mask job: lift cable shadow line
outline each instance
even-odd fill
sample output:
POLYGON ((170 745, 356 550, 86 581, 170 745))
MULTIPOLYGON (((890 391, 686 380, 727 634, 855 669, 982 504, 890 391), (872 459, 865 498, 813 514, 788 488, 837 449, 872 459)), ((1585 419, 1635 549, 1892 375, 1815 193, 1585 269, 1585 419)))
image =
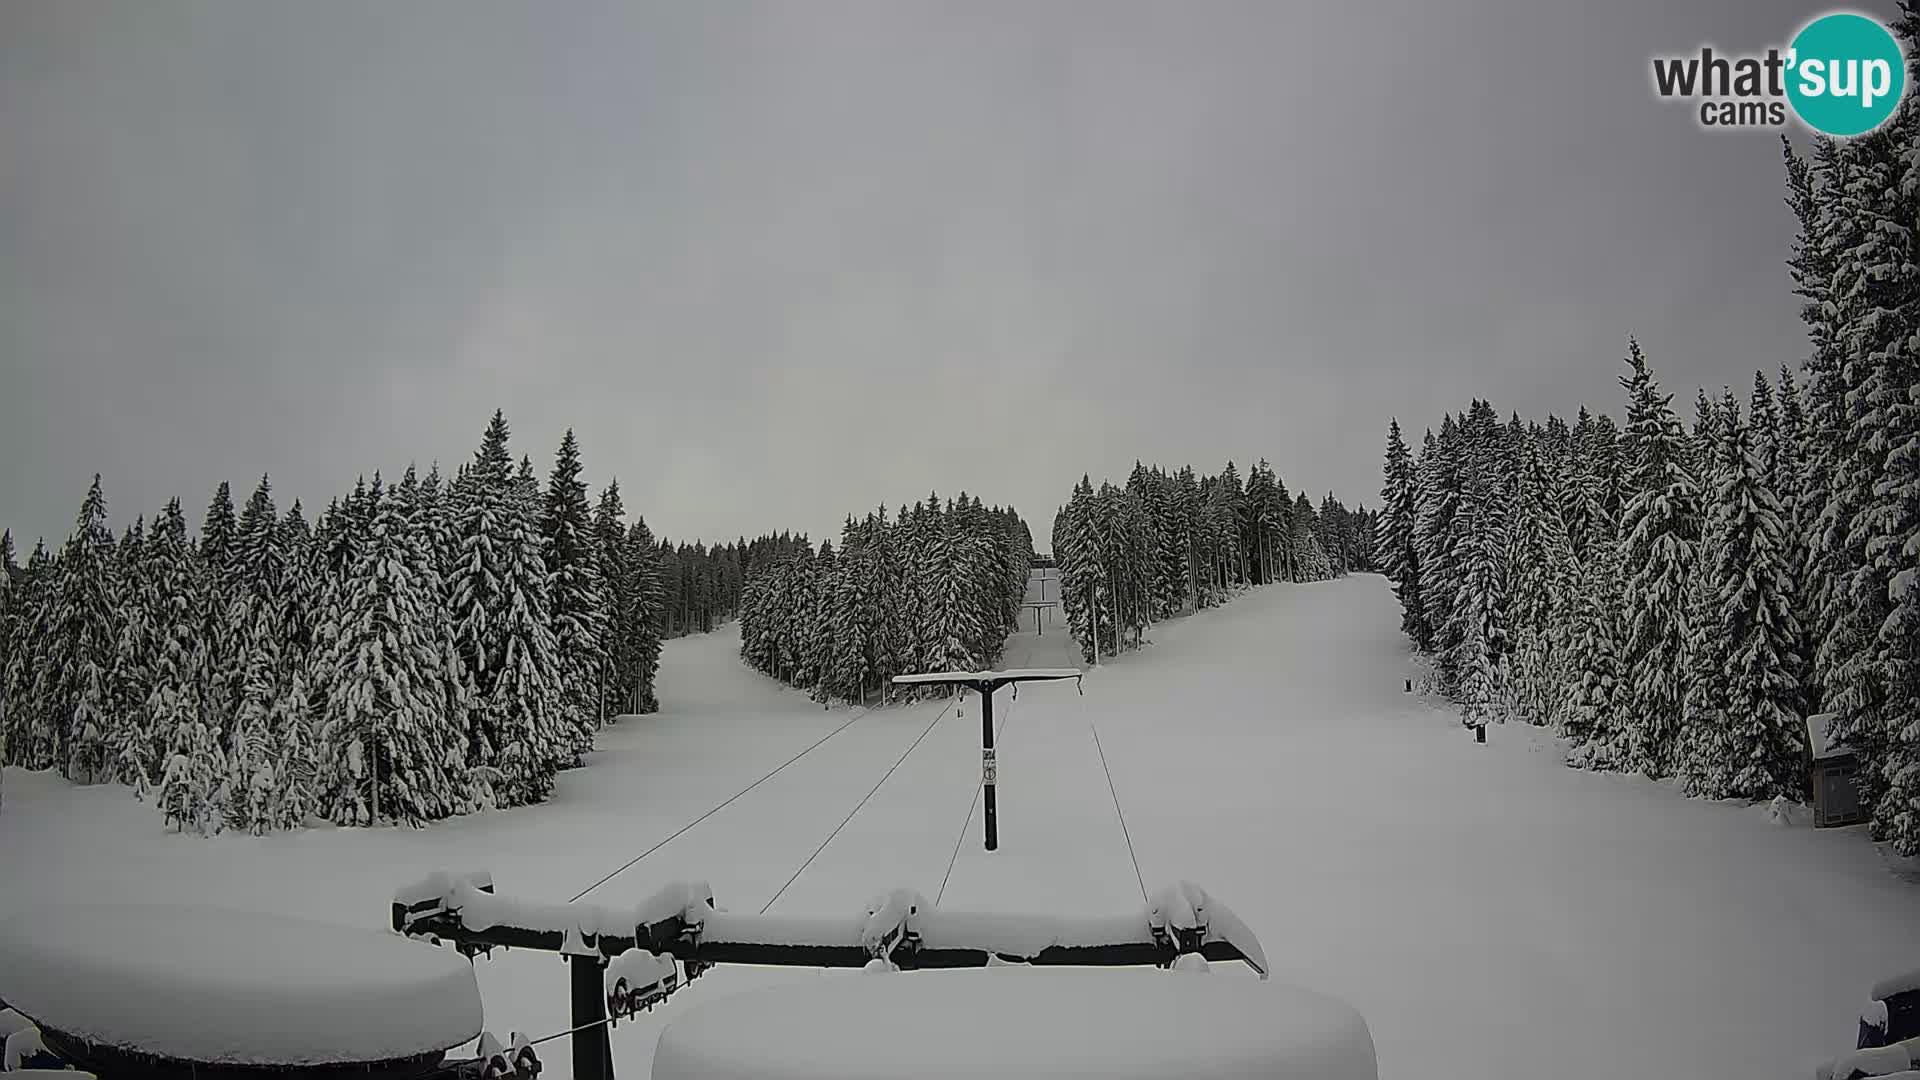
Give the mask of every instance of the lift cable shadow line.
POLYGON ((784 893, 840 833, 845 827, 871 799, 900 766, 963 697, 957 694, 946 706, 941 709, 918 737, 911 743, 907 749, 886 771, 869 791, 762 908, 758 913, 764 915, 784 893))
POLYGON ((770 779, 858 721, 871 714, 875 707, 868 706, 779 766, 631 859, 572 897, 569 904, 578 901, 654 852, 676 839, 770 779))

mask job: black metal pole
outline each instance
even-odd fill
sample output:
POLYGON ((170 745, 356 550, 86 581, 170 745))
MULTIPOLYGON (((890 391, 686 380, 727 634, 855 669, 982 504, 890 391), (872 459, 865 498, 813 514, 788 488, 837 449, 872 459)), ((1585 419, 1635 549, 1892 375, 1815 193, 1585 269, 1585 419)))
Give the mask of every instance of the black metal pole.
POLYGON ((983 770, 985 849, 990 852, 997 849, 996 764, 994 744, 993 701, 993 688, 991 684, 983 684, 977 688, 980 696, 983 728, 983 770))
POLYGON ((610 1040, 606 1023, 606 1004, 603 973, 604 961, 601 956, 576 954, 568 956, 571 996, 571 1027, 577 1030, 570 1036, 574 1077, 578 1080, 613 1080, 610 1040))

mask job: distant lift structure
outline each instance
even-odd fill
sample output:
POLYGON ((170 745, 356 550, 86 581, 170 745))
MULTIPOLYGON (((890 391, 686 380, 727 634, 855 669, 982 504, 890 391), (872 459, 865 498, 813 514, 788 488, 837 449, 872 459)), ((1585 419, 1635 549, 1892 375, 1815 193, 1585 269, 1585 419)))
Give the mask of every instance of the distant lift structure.
POLYGON ((954 685, 974 690, 980 697, 983 728, 982 774, 984 817, 984 847, 993 852, 998 846, 996 795, 996 764, 994 738, 993 697, 995 692, 1003 686, 1020 682, 1074 680, 1077 688, 1083 674, 1080 670, 1071 668, 1019 669, 1003 671, 927 673, 896 676, 892 681, 897 685, 954 685))

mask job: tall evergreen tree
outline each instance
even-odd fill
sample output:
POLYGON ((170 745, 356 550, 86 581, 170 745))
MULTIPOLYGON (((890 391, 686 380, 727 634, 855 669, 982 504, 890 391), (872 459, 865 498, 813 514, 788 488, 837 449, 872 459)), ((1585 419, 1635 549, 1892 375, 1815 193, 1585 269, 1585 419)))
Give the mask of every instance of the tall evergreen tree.
POLYGON ((107 778, 107 737, 114 724, 110 711, 114 650, 119 634, 115 598, 115 546, 107 525, 106 505, 97 473, 59 562, 51 657, 57 722, 58 758, 64 776, 86 784, 107 778))
POLYGON ((1396 419, 1390 421, 1384 469, 1381 528, 1378 534, 1378 564, 1391 583, 1403 609, 1402 630, 1419 649, 1432 648, 1433 636, 1420 590, 1421 569, 1416 542, 1418 511, 1414 465, 1396 419))
POLYGON ((1688 663, 1687 583, 1695 568, 1700 531, 1700 499, 1697 485, 1687 466, 1688 441, 1634 339, 1629 341, 1628 373, 1620 379, 1629 396, 1627 436, 1631 467, 1631 495, 1621 520, 1627 574, 1623 599, 1625 614, 1624 670, 1628 682, 1631 724, 1630 766, 1656 778, 1671 775, 1682 716, 1688 663))
POLYGON ((541 522, 542 552, 551 581, 550 618, 555 640, 564 724, 570 727, 576 754, 590 749, 599 720, 598 675, 603 668, 606 649, 605 590, 585 486, 580 480, 581 465, 578 444, 570 428, 563 438, 548 485, 541 522))

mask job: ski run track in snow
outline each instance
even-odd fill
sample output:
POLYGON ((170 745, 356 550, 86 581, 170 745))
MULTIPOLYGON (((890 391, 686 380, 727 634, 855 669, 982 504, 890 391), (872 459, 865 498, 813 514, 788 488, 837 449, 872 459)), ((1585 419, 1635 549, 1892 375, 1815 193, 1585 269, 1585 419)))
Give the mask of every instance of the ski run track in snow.
MULTIPOLYGON (((164 833, 159 816, 120 787, 74 787, 51 775, 9 770, 0 820, 0 915, 47 901, 146 900, 266 911, 362 927, 384 927, 393 890, 437 870, 490 870, 502 895, 564 902, 657 843, 661 845, 587 895, 601 905, 633 903, 675 879, 707 879, 720 907, 785 914, 851 914, 888 888, 917 888, 948 909, 1123 914, 1142 905, 1128 838, 1147 889, 1189 878, 1229 905, 1259 934, 1275 977, 1355 1004, 1372 1028, 1382 1080, 1617 1080, 1742 1080, 1800 1076, 1852 1043, 1856 1015, 1875 981, 1920 966, 1920 889, 1854 830, 1774 825, 1762 807, 1685 800, 1669 784, 1565 769, 1561 744, 1543 730, 1507 725, 1476 746, 1447 707, 1401 690, 1413 668, 1384 579, 1362 576, 1253 590, 1225 607, 1153 628, 1148 646, 1088 672, 1082 697, 1071 683, 1036 683, 997 698, 1000 852, 981 851, 979 722, 973 698, 869 711, 818 705, 743 666, 732 629, 668 643, 658 680, 663 712, 621 721, 545 805, 458 818, 426 829, 337 829, 206 839, 164 833), (677 832, 844 724, 844 729, 686 831, 677 832)), ((476 963, 490 1031, 545 1035, 567 1027, 566 971, 556 955, 498 951, 476 963)), ((692 1003, 743 988, 852 974, 723 967, 611 1036, 619 1075, 645 1077, 660 1028, 692 1003)), ((1002 663, 1008 667, 1078 665, 1058 618, 1037 638, 1028 612, 1002 663)), ((565 1043, 545 1045, 547 1076, 568 1075, 565 1043)), ((1236 965, 1214 965, 1214 978, 1246 977, 1236 965)))

